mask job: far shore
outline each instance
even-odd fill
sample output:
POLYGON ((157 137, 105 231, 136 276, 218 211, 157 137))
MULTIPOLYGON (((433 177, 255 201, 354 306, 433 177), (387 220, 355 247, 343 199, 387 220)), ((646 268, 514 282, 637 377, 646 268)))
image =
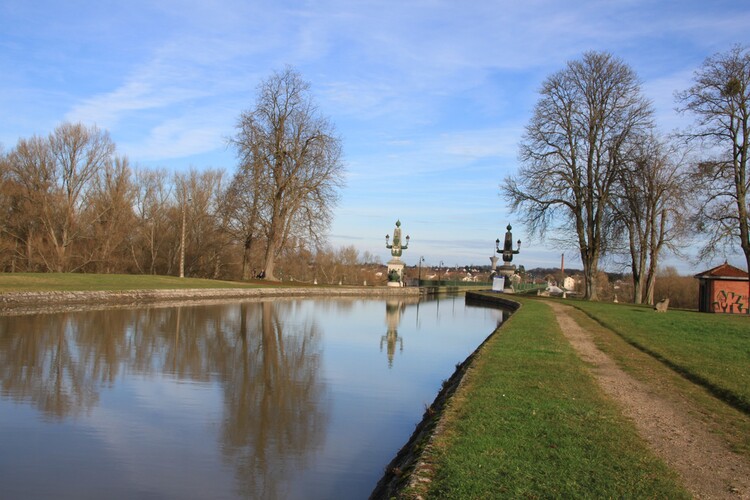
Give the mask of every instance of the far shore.
POLYGON ((21 310, 33 309, 41 311, 50 310, 63 306, 131 305, 182 302, 209 301, 240 299, 260 299, 272 297, 398 297, 418 297, 421 292, 418 287, 277 287, 237 288, 214 288, 137 290, 101 291, 38 291, 10 292, 0 293, 0 314, 17 312, 21 310))

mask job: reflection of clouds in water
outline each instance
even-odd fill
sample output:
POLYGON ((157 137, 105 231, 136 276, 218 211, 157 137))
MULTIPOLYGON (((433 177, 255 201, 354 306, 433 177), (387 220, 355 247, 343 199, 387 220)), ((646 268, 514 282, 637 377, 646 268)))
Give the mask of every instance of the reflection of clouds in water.
POLYGON ((95 408, 85 420, 85 424, 95 430, 98 439, 105 443, 106 453, 115 460, 119 476, 125 484, 137 485, 138 491, 147 491, 158 496, 190 498, 201 497, 230 497, 233 490, 232 476, 220 464, 214 436, 205 432, 205 428, 215 426, 221 420, 219 410, 222 395, 215 384, 186 383, 178 380, 137 377, 128 381, 126 387, 116 388, 112 397, 119 399, 114 407, 108 405, 95 408), (217 409, 206 415, 206 409, 217 409), (149 418, 144 418, 143 412, 149 413, 149 418))

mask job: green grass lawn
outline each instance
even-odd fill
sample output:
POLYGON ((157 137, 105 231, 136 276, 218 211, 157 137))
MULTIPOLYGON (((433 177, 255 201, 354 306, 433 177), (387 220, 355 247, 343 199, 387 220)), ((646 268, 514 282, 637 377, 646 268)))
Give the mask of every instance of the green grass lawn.
POLYGON ((691 380, 704 386, 716 395, 745 412, 750 414, 750 317, 746 315, 733 315, 711 314, 680 310, 670 310, 663 314, 654 312, 651 308, 631 305, 577 301, 567 301, 622 337, 628 342, 656 357, 691 380))
POLYGON ((427 460, 434 465, 434 476, 426 491, 406 492, 406 496, 420 493, 429 498, 685 498, 689 496, 679 484, 674 473, 661 461, 653 456, 632 425, 604 395, 560 331, 551 309, 542 302, 518 298, 524 305, 485 346, 445 415, 445 431, 437 436, 434 450, 427 460))
POLYGON ((177 289, 213 288, 251 288, 261 286, 269 286, 268 283, 248 283, 189 278, 182 278, 171 276, 137 275, 104 274, 60 273, 0 273, 0 293, 13 292, 68 291, 107 291, 130 290, 177 289))

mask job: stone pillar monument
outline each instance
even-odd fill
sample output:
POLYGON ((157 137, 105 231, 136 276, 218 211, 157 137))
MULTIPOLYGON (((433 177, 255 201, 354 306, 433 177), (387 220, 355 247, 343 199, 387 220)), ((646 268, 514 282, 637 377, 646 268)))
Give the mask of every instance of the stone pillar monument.
POLYGON ((389 244, 390 235, 386 235, 386 248, 390 249, 392 257, 387 264, 388 273, 387 278, 387 286, 400 287, 404 286, 403 277, 403 270, 405 265, 401 259, 402 251, 408 249, 409 238, 408 234, 405 239, 406 244, 402 244, 401 235, 400 220, 397 220, 393 235, 393 244, 389 244))
POLYGON ((513 229, 509 223, 505 236, 503 249, 499 249, 500 240, 496 239, 496 252, 502 254, 503 265, 498 268, 497 275, 505 277, 503 293, 515 293, 512 284, 512 278, 514 275, 517 267, 511 263, 514 255, 520 253, 521 240, 517 240, 517 249, 513 251, 513 245, 511 229, 513 229))

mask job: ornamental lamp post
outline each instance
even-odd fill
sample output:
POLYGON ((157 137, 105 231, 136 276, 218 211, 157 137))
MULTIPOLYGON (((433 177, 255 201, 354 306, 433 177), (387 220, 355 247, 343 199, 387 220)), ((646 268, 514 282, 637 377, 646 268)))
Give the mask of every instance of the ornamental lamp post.
POLYGON ((502 255, 503 263, 498 270, 498 274, 504 277, 504 287, 503 291, 506 293, 514 293, 511 280, 516 271, 516 266, 512 264, 513 256, 520 253, 521 239, 517 240, 517 246, 516 250, 513 250, 512 241, 511 225, 509 224, 506 229, 507 229, 504 240, 504 245, 502 249, 500 249, 500 239, 496 239, 496 252, 502 255))
POLYGON ((394 232, 392 245, 390 242, 390 235, 386 234, 386 246, 391 252, 392 259, 387 262, 388 270, 388 286, 404 286, 403 278, 404 276, 403 272, 405 265, 400 258, 403 251, 407 249, 410 241, 410 235, 405 236, 405 244, 402 244, 401 235, 402 233, 400 220, 397 220, 394 232))

